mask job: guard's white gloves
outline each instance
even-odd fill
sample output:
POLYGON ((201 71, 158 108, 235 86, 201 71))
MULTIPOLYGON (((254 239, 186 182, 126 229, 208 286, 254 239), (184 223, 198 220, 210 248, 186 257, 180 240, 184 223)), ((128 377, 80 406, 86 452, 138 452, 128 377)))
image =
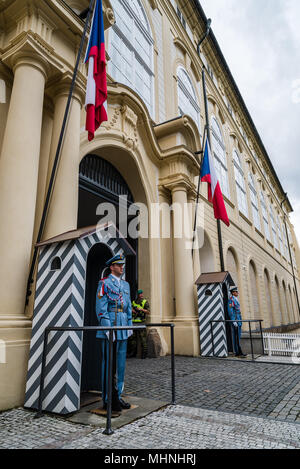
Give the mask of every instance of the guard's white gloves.
POLYGON ((234 327, 238 327, 238 323, 236 322, 233 323, 234 327))

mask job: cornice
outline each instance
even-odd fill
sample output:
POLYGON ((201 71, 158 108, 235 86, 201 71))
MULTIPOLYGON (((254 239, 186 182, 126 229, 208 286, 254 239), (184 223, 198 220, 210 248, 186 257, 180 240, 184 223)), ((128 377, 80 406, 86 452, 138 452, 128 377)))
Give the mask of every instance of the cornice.
POLYGON ((192 152, 196 152, 201 149, 201 145, 200 136, 197 125, 195 124, 194 120, 187 115, 184 115, 177 118, 172 119, 168 121, 158 124, 154 126, 154 132, 159 141, 159 139, 167 136, 176 135, 177 133, 181 133, 186 141, 188 147, 192 152))

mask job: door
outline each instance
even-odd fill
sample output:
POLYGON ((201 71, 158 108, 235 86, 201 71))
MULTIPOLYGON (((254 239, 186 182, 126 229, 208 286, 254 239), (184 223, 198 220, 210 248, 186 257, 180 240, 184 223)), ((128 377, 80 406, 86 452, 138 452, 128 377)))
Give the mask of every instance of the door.
MULTIPOLYGON (((89 253, 87 262, 86 281, 85 299, 84 320, 84 326, 98 326, 98 321, 96 315, 96 296, 99 280, 109 273, 105 264, 113 255, 109 247, 100 243, 93 246, 89 253)), ((81 391, 84 392, 101 390, 101 372, 100 368, 101 364, 100 340, 96 338, 96 331, 85 331, 83 341, 82 364, 81 391)))

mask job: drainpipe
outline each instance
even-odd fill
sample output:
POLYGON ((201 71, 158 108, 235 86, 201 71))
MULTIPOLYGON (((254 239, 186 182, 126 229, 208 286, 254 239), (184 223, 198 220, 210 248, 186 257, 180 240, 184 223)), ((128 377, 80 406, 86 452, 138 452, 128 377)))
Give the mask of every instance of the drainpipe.
MULTIPOLYGON (((287 238, 289 252, 293 278, 296 295, 298 310, 299 316, 300 314, 300 309, 299 300, 296 282, 295 274, 294 270, 293 261, 292 257, 290 244, 287 227, 286 220, 286 216, 284 212, 284 222, 286 234, 286 238, 287 238)), ((283 205, 283 204, 287 199, 287 193, 285 193, 285 197, 281 203, 281 210, 283 205)))

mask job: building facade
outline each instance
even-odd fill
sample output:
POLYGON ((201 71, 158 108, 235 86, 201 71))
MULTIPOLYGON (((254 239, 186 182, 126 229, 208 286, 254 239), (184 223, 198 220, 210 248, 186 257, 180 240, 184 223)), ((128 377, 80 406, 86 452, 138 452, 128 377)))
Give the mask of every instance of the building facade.
MULTIPOLYGON (((240 290, 244 319, 263 319, 265 328, 296 324, 300 321, 297 294, 300 259, 297 241, 288 216, 292 209, 215 38, 212 32, 197 53, 198 45, 206 30, 206 16, 197 0, 103 0, 108 78, 108 122, 103 123, 92 142, 88 141, 84 126, 85 119, 84 100, 87 67, 81 63, 74 91, 58 169, 43 236, 45 240, 68 231, 95 224, 100 220, 99 204, 109 202, 118 207, 118 196, 126 197, 127 206, 147 207, 142 229, 147 223, 148 233, 130 241, 136 252, 136 259, 128 262, 128 280, 136 287, 143 288, 151 303, 151 322, 174 322, 176 326, 176 354, 198 356, 200 351, 195 281, 201 273, 220 271, 217 229, 212 207, 207 200, 207 188, 201 185, 200 208, 202 223, 202 239, 193 257, 187 246, 193 223, 205 122, 205 107, 201 70, 206 70, 207 93, 213 155, 231 225, 222 229, 225 268, 230 271, 240 290), (184 221, 180 211, 168 209, 173 204, 188 209, 184 221), (183 225, 188 227, 187 234, 177 236, 183 225), (170 235, 165 236, 165 226, 170 235)), ((5 348, 5 359, 0 365, 0 410, 23 404, 33 310, 34 288, 26 306, 27 279, 34 246, 36 241, 84 23, 79 15, 90 3, 86 0, 27 0, 3 0, 0 5, 0 237, 0 339, 5 348)), ((169 352, 169 336, 161 329, 160 335, 164 354, 169 352)))

